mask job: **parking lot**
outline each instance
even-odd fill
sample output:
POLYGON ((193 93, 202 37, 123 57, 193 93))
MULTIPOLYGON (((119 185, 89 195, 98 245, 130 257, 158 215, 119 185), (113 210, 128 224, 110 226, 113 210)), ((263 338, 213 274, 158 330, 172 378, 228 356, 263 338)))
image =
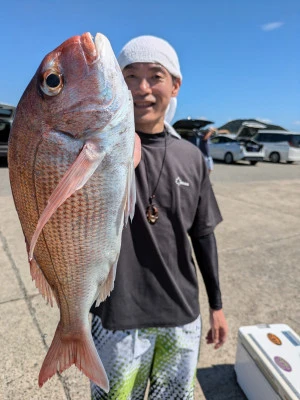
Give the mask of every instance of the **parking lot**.
MULTIPOLYGON (((227 343, 217 351, 206 345, 204 338, 209 327, 207 299, 201 278, 199 283, 203 331, 199 363, 197 373, 196 400, 237 400, 245 398, 236 382, 234 368, 238 327, 263 323, 286 323, 300 334, 300 262, 300 164, 273 164, 265 162, 252 166, 247 163, 228 165, 217 163, 211 177, 214 189, 224 220, 216 229, 219 254, 220 276, 223 295, 224 310, 228 320, 230 331, 227 343)), ((38 388, 37 379, 41 365, 53 336, 58 320, 58 308, 51 309, 37 292, 30 276, 24 240, 11 196, 6 163, 2 162, 0 168, 0 278, 2 283, 0 293, 0 344, 1 352, 0 373, 1 379, 0 398, 6 400, 52 400, 90 400, 88 379, 73 367, 48 381, 42 389, 38 388)))

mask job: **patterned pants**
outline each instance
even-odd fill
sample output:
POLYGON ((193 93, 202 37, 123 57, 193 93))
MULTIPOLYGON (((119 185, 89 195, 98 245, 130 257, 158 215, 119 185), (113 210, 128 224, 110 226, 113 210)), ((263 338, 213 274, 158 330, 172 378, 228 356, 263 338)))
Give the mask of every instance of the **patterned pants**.
POLYGON ((148 382, 150 378, 149 400, 194 400, 194 384, 200 344, 201 326, 200 316, 193 322, 179 327, 165 328, 150 328, 134 330, 121 330, 113 331, 103 328, 100 318, 94 314, 92 322, 92 333, 95 344, 108 376, 110 384, 110 390, 108 395, 91 381, 91 388, 92 400, 104 399, 111 400, 143 400, 148 382))

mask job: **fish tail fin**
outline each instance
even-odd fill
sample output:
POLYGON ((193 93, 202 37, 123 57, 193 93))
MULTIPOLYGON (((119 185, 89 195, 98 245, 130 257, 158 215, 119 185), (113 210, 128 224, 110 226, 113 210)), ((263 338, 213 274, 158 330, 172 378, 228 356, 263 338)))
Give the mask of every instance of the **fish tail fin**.
POLYGON ((38 383, 40 387, 57 372, 61 373, 73 364, 87 376, 91 380, 108 393, 109 389, 109 382, 104 368, 95 346, 90 331, 85 331, 75 336, 62 332, 61 324, 59 323, 54 337, 40 371, 38 383))

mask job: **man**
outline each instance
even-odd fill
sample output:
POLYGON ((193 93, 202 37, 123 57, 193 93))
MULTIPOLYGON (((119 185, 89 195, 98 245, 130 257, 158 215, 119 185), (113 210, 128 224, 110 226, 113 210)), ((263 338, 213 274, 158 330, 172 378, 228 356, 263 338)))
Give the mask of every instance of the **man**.
POLYGON ((164 121, 166 111, 171 100, 177 96, 182 80, 180 68, 176 52, 166 41, 152 36, 141 36, 130 41, 122 50, 118 60, 128 86, 132 93, 134 102, 135 127, 142 143, 142 158, 136 169, 137 200, 134 219, 123 231, 122 246, 116 274, 115 287, 108 299, 97 308, 93 307, 92 335, 110 381, 110 392, 106 394, 91 382, 92 399, 143 400, 148 380, 150 379, 149 399, 193 399, 194 383, 199 350, 201 327, 197 278, 189 238, 189 234, 206 287, 209 299, 211 328, 207 336, 207 343, 213 343, 217 349, 225 342, 227 334, 227 324, 223 313, 218 274, 218 261, 214 228, 222 220, 211 185, 203 157, 197 147, 184 140, 164 121))
POLYGON ((209 174, 212 172, 213 168, 213 160, 211 156, 210 157, 209 144, 209 138, 214 134, 216 130, 214 128, 210 128, 210 129, 200 132, 200 142, 199 147, 205 159, 209 174))

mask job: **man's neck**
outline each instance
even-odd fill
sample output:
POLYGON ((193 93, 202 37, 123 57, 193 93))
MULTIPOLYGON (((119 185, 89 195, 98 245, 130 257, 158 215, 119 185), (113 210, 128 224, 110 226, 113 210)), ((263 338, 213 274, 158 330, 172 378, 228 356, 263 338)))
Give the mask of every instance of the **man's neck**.
POLYGON ((141 132, 149 134, 156 134, 160 133, 164 131, 164 122, 160 123, 150 124, 135 124, 135 128, 137 132, 141 132))

